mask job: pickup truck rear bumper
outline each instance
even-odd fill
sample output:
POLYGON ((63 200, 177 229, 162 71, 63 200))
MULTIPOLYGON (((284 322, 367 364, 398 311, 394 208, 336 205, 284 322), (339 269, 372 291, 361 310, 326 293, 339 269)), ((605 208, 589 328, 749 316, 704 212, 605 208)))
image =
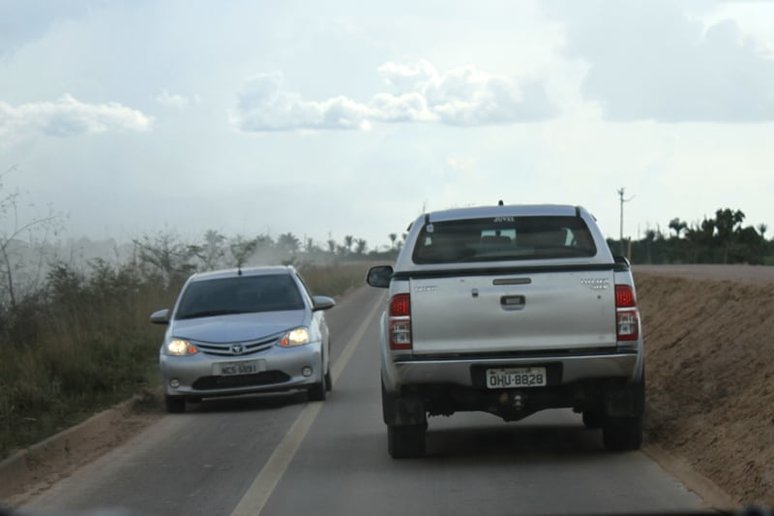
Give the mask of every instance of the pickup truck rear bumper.
POLYGON ((421 384, 450 384, 468 387, 476 387, 474 371, 489 367, 494 368, 528 366, 545 366, 561 372, 554 383, 560 385, 572 383, 582 380, 600 378, 622 378, 632 382, 640 381, 642 373, 642 364, 641 353, 632 350, 595 353, 582 353, 557 356, 497 357, 474 358, 457 356, 446 358, 442 357, 398 356, 386 363, 383 378, 386 390, 393 392, 399 392, 402 386, 421 384))

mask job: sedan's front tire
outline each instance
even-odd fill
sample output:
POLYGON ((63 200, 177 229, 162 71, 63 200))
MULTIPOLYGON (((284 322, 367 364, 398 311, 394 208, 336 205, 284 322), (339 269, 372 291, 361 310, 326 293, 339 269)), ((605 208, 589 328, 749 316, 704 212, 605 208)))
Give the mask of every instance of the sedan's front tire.
POLYGON ((181 397, 171 396, 165 396, 165 408, 168 413, 184 413, 186 409, 186 402, 185 398, 181 397))
POLYGON ((309 401, 323 401, 326 399, 327 391, 331 389, 328 386, 329 378, 329 374, 324 374, 320 382, 312 385, 308 388, 307 392, 307 396, 309 401))
POLYGON ((332 389, 332 380, 331 378, 330 365, 328 370, 325 374, 324 381, 325 381, 326 389, 329 393, 332 389))

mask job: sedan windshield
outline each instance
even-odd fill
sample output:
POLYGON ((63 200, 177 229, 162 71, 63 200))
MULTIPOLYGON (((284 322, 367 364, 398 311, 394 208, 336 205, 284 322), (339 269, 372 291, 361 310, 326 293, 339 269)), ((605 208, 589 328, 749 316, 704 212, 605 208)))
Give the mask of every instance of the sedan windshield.
POLYGON ((289 275, 277 275, 243 276, 197 281, 190 283, 183 293, 175 319, 187 319, 220 315, 257 312, 295 310, 304 309, 304 304, 297 285, 289 275))

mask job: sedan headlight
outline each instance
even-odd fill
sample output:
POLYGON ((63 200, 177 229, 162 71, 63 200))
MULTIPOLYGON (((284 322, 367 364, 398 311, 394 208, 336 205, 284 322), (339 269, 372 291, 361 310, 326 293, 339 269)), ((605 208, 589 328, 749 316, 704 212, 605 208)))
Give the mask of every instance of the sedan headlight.
POLYGON ((198 351, 196 347, 187 340, 174 338, 168 341, 165 346, 165 354, 173 356, 183 356, 196 354, 198 351))
POLYGON ((282 336, 278 341, 278 345, 282 347, 290 347, 304 345, 310 342, 309 330, 305 327, 300 327, 289 331, 282 336))

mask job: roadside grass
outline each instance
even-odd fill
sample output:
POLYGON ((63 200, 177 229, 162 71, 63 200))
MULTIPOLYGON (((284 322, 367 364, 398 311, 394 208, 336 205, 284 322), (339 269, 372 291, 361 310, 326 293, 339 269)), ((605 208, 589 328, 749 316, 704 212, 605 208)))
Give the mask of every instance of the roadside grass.
MULTIPOLYGON (((158 385, 157 353, 165 328, 149 323, 150 312, 172 305, 185 276, 163 278, 131 265, 116 267, 97 262, 86 275, 62 264, 54 267, 49 275, 46 289, 28 297, 0 315, 0 348, 3 357, 0 363, 0 459, 84 420, 98 412, 143 391, 153 391, 158 385)), ((336 297, 365 282, 366 262, 319 266, 305 265, 300 269, 313 293, 336 297)))
POLYGON ((336 263, 329 265, 302 265, 297 268, 314 295, 325 295, 333 297, 341 296, 352 289, 365 284, 366 274, 371 262, 351 262, 349 263, 336 263))
POLYGON ((167 304, 172 290, 159 283, 128 274, 127 270, 110 270, 104 267, 89 277, 60 265, 52 271, 46 291, 26 299, 5 318, 9 324, 2 336, 3 361, 0 365, 0 457, 4 457, 15 449, 29 445, 78 422, 98 411, 153 385, 155 374, 151 374, 163 329, 148 324, 148 314, 156 307, 167 304))

